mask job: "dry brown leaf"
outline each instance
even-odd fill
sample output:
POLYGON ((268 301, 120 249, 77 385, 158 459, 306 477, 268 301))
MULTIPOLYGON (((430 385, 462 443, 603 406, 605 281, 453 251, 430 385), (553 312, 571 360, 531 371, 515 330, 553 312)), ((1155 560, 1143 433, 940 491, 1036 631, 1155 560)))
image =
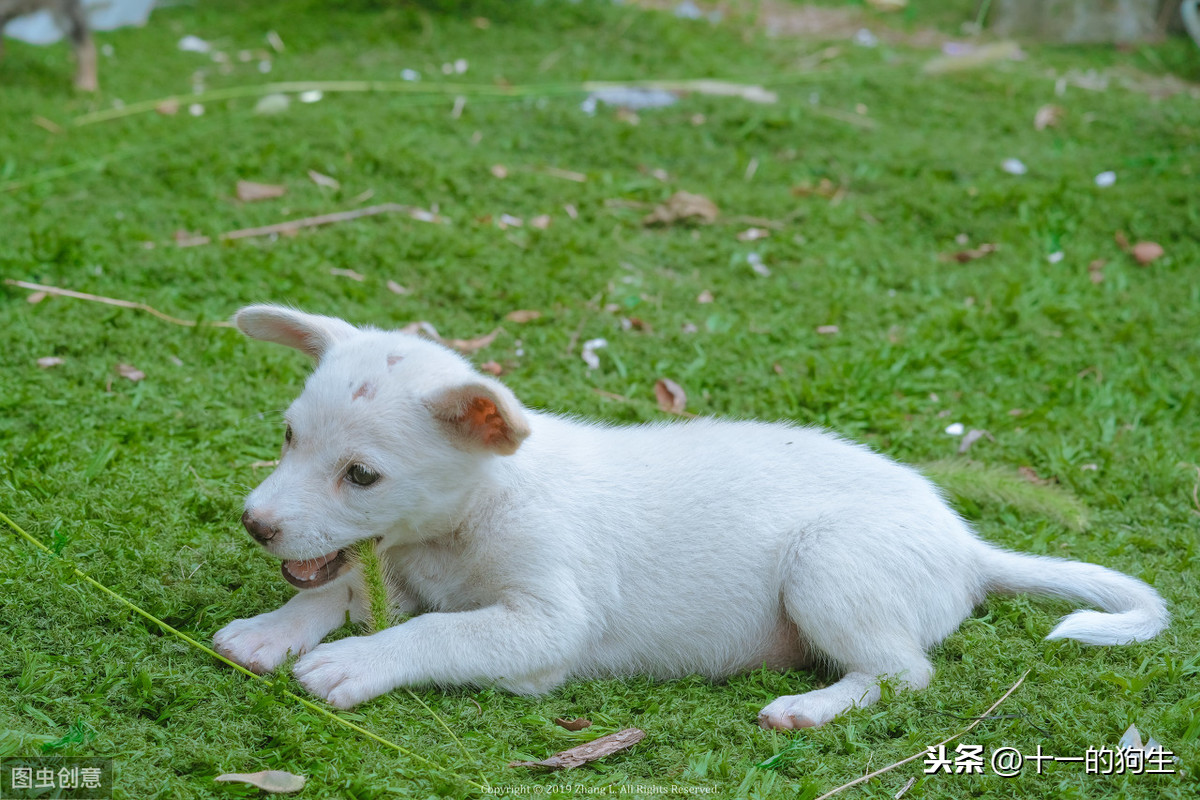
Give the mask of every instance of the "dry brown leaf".
POLYGON ((38 358, 36 363, 39 368, 46 369, 61 365, 65 363, 63 358, 50 356, 38 358))
POLYGON ((1114 234, 1114 240, 1121 249, 1127 252, 1130 250, 1130 244, 1126 235, 1123 231, 1118 230, 1114 234))
POLYGON ((583 718, 570 719, 560 718, 555 718, 553 723, 569 731, 577 731, 585 729, 589 727, 593 724, 590 720, 583 718))
POLYGON ((278 198, 284 195, 287 191, 286 186, 266 184, 242 180, 238 180, 236 187, 236 193, 237 199, 243 202, 252 202, 278 198))
POLYGON ((388 280, 386 285, 389 290, 398 295, 405 295, 410 294, 411 290, 393 280, 388 280))
POLYGON ((480 365, 479 369, 484 372, 495 376, 499 376, 503 374, 504 370, 501 364, 495 361, 489 361, 480 365))
POLYGON ((410 323, 401 328, 399 332, 420 336, 431 339, 440 343, 443 341, 436 329, 431 323, 422 320, 410 323))
POLYGON ((504 332, 504 328, 498 327, 487 334, 471 339, 443 339, 442 342, 446 345, 464 354, 471 354, 489 346, 500 334, 504 332))
POLYGON ((823 325, 816 328, 816 333, 823 335, 834 335, 839 333, 839 327, 836 325, 823 325))
POLYGON ((574 768, 600 759, 633 746, 644 738, 646 734, 642 729, 629 728, 618 732, 604 736, 585 744, 557 753, 542 761, 526 762, 510 762, 509 767, 541 767, 555 770, 574 768))
POLYGON ((115 366, 118 374, 133 382, 138 382, 145 379, 146 376, 144 372, 129 364, 120 363, 115 366))
POLYGON ((631 330, 652 333, 654 328, 648 322, 638 317, 634 316, 632 317, 623 317, 619 320, 623 330, 631 330))
POLYGON ((534 217, 530 219, 529 223, 532 228, 543 230, 547 229, 551 225, 552 219, 549 215, 542 214, 534 217))
POLYGON ((1055 480, 1041 478, 1033 468, 1028 466, 1020 466, 1018 470, 1019 475, 1026 480, 1037 485, 1044 486, 1053 484, 1055 480))
POLYGON ((32 305, 38 304, 45 300, 50 295, 44 291, 36 291, 27 296, 27 302, 32 305))
POLYGON ((625 107, 621 107, 616 109, 614 116, 619 121, 624 122, 635 127, 640 124, 640 116, 634 111, 625 107))
POLYGON ((504 179, 508 177, 508 171, 506 167, 500 164, 494 164, 490 169, 491 174, 498 179, 504 179))
POLYGON ((348 278, 360 282, 364 282, 366 278, 362 274, 350 269, 338 268, 330 268, 330 274, 335 276, 348 278))
POLYGON ((642 220, 644 225, 668 225, 684 222, 696 222, 707 224, 714 222, 719 214, 718 207, 708 198, 702 195, 679 191, 674 194, 663 204, 658 206, 642 220))
POLYGON ((528 309, 519 309, 510 312, 504 316, 506 320, 518 324, 524 324, 538 319, 542 317, 542 313, 540 311, 528 309))
POLYGON ((1089 277, 1092 283, 1097 284, 1103 282, 1104 278, 1103 270, 1107 262, 1105 259, 1095 259, 1088 264, 1089 277))
POLYGON ((828 199, 833 199, 846 193, 846 188, 835 184, 828 178, 821 178, 815 186, 809 180, 794 187, 790 190, 792 195, 796 197, 802 197, 819 196, 828 199))
POLYGON ((340 188, 340 182, 334 178, 310 169, 307 174, 313 182, 319 186, 336 190, 340 188))
POLYGON ((905 9, 908 5, 908 0, 867 0, 867 2, 874 10, 885 13, 899 11, 905 9))
POLYGON ((985 243, 976 248, 950 253, 943 253, 939 254, 939 259, 945 262, 967 263, 993 253, 998 249, 998 245, 991 243, 985 243))
POLYGON ((707 289, 701 291, 695 301, 700 304, 708 304, 714 302, 714 297, 711 291, 707 289))
POLYGON ((213 781, 242 783, 254 786, 268 793, 294 793, 300 791, 305 785, 308 778, 281 770, 266 770, 255 773, 228 773, 215 777, 213 781))
POLYGON ((180 101, 176 98, 168 98, 161 101, 155 105, 155 110, 158 114, 169 116, 177 114, 180 109, 181 105, 180 101))
POLYGON ((676 382, 666 378, 661 378, 655 382, 654 390, 659 408, 664 412, 677 415, 683 414, 686 409, 687 400, 686 393, 676 382))
POLYGON ((1164 255, 1165 251, 1163 247, 1156 242, 1144 241, 1135 243, 1130 249, 1130 252, 1138 263, 1142 266, 1146 266, 1164 255))
POLYGON ((1035 130, 1041 131, 1049 127, 1057 127, 1061 121, 1065 113, 1064 109, 1059 106, 1051 104, 1047 104, 1040 107, 1035 114, 1034 123, 1035 130))

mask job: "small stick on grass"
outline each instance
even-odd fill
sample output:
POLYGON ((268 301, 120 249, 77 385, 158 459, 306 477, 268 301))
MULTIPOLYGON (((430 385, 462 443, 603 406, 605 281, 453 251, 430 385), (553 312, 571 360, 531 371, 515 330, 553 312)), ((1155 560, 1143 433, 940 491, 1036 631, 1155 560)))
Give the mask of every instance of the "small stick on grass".
MULTIPOLYGON (((33 283, 12 279, 5 279, 5 283, 32 291, 41 292, 52 295, 84 300, 120 307, 144 311, 163 320, 179 325, 189 327, 194 327, 200 324, 196 321, 177 318, 164 313, 146 304, 69 290, 57 287, 33 283)), ((203 324, 218 327, 233 327, 232 323, 224 321, 211 321, 203 324)))
MULTIPOLYGON (((220 234, 215 238, 219 241, 235 240, 275 234, 289 234, 305 228, 322 226, 386 213, 404 213, 416 220, 444 224, 450 220, 421 208, 393 203, 386 203, 358 209, 303 218, 265 226, 236 230, 220 234)), ((205 235, 178 240, 178 247, 191 247, 211 243, 214 239, 205 235)))
MULTIPOLYGON (((927 748, 920 752, 842 785, 816 798, 815 800, 825 800, 847 789, 890 771, 919 758, 931 748, 927 748)), ((932 747, 940 747, 964 736, 980 724, 1013 693, 1023 682, 1031 670, 1027 669, 1017 681, 989 708, 972 723, 958 733, 945 739, 932 747)))

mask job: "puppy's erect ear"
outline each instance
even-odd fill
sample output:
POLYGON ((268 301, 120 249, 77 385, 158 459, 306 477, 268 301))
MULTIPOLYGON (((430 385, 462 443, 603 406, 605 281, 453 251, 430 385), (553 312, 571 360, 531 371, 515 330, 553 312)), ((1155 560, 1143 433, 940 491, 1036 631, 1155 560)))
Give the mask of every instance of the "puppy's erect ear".
POLYGON ((353 335, 357 329, 345 321, 330 317, 309 314, 284 307, 271 305, 253 305, 242 308, 235 316, 235 324, 247 336, 260 340, 278 343, 302 351, 319 362, 330 346, 353 335))
POLYGON ((424 402, 454 444, 464 450, 509 455, 513 454, 531 431, 520 403, 509 389, 498 382, 481 377, 476 382, 452 387, 440 391, 424 402))

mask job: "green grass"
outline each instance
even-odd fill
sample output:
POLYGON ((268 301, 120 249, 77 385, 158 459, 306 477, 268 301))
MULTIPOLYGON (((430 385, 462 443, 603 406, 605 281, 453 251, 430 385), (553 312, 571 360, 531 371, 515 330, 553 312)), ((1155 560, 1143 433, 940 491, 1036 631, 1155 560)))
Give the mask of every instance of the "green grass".
MULTIPOLYGON (((1078 764, 1049 764, 1045 774, 922 777, 920 760, 844 796, 888 798, 915 775, 908 797, 1194 797, 1200 758, 1200 635, 1194 495, 1199 457, 1200 264, 1200 105, 1185 95, 1158 101, 1119 87, 1054 95, 1054 74, 1091 69, 1200 77, 1194 48, 1184 41, 1135 50, 1032 48, 1030 60, 933 80, 919 71, 930 52, 846 44, 815 73, 796 67, 828 43, 763 38, 736 18, 714 27, 619 5, 491 2, 407 4, 223 1, 158 10, 147 28, 104 33, 99 97, 71 94, 69 50, 10 45, 0 71, 0 275, 150 304, 175 317, 223 321, 243 303, 271 300, 382 326, 425 320, 456 339, 506 329, 476 360, 504 363, 507 382, 528 405, 621 422, 661 419, 652 387, 663 376, 683 385, 691 413, 820 423, 905 461, 924 465, 954 457, 959 441, 942 432, 952 421, 991 432, 968 455, 1003 483, 1027 466, 1089 511, 1086 528, 1069 505, 1034 511, 1014 494, 950 486, 985 538, 1012 548, 1098 562, 1150 580, 1173 605, 1174 624, 1157 640, 1124 648, 1093 648, 1041 639, 1069 605, 1020 597, 991 599, 932 655, 938 673, 928 691, 900 695, 816 730, 786 736, 759 731, 754 715, 770 698, 822 685, 823 674, 757 672, 724 682, 576 681, 541 699, 486 690, 416 691, 458 735, 468 756, 414 697, 399 691, 344 716, 447 767, 440 774, 354 733, 199 652, 77 579, 67 566, 8 533, 0 534, 0 753, 115 756, 119 798, 253 796, 213 776, 275 767, 311 776, 303 797, 471 796, 463 777, 520 792, 679 787, 764 798, 811 797, 945 739, 1031 669, 1027 682, 965 742, 1072 756, 1114 742, 1131 722, 1181 756, 1180 776, 1085 776, 1078 764), (469 98, 456 120, 450 94, 331 94, 273 117, 253 115, 253 98, 209 103, 203 116, 146 114, 75 128, 70 120, 85 113, 191 91, 193 71, 205 68, 208 90, 280 80, 396 80, 404 67, 420 70, 424 83, 544 86, 510 99, 469 98), (703 77, 770 83, 781 95, 776 105, 694 95, 629 124, 607 108, 588 118, 566 87, 583 80, 703 77), (439 208, 451 225, 383 215, 273 239, 176 249, 176 230, 210 234, 384 201, 439 208), (538 775, 506 768, 632 724, 649 734, 634 750, 567 774, 538 775), (714 226, 645 230, 641 217, 679 188, 711 197, 724 215, 714 226), (1167 256, 1142 269, 1113 243, 1114 231, 1162 243, 1167 256), (287 185, 286 198, 243 206, 231 199, 238 178, 287 185), (230 75, 175 43, 190 32, 235 55, 230 75), (967 265, 940 261, 960 232, 1000 250, 967 265), (266 77, 235 54, 262 48, 269 29, 286 43, 266 77), (1035 132, 1034 112, 1051 101, 1067 110, 1060 128, 1035 132), (554 217, 549 229, 496 227, 504 214, 554 217), (825 179, 846 189, 838 202, 791 191, 825 179), (595 372, 580 359, 578 341, 607 337, 595 372), (777 222, 769 239, 738 241, 752 217, 777 222), (555 716, 592 718, 594 728, 571 734, 550 722, 555 716), (1004 157, 1022 158, 1030 174, 1014 178, 998 168, 1004 157), (523 325, 503 320, 514 309, 540 309, 543 318, 523 325), (467 75, 444 77, 441 65, 467 57, 467 75), (337 178, 338 191, 312 184, 309 169, 337 178), (586 174, 584 184, 551 176, 547 166, 586 174), (1092 176, 1111 168, 1117 185, 1097 190, 1092 176), (1087 278, 1091 260, 1107 259, 1100 285, 1087 278), (845 121, 862 103, 874 128, 845 121), (772 272, 762 278, 746 262, 753 251, 772 272), (644 320, 649 330, 622 330, 621 317, 644 320), (329 273, 333 267, 359 271, 362 283, 329 273)), ((276 608, 291 592, 238 526, 241 499, 278 451, 281 410, 298 392, 308 366, 302 357, 214 326, 180 327, 138 311, 54 297, 31 306, 23 289, 0 292, 0 509, 76 566, 165 622, 204 642, 231 619, 276 608), (148 376, 135 384, 116 374, 116 363, 134 364, 148 376), (41 356, 62 356, 62 366, 38 369, 41 356)))

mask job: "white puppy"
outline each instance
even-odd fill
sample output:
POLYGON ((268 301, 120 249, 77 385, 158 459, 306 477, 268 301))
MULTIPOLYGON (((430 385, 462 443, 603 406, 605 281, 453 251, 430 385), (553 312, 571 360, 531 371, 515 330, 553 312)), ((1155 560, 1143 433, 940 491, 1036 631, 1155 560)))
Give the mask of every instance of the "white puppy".
POLYGON ((293 671, 305 688, 344 709, 404 685, 492 684, 517 693, 546 693, 569 678, 645 674, 666 679, 696 673, 715 678, 765 666, 782 669, 822 662, 844 676, 831 687, 774 700, 759 715, 764 728, 821 726, 845 710, 877 701, 882 677, 912 689, 926 687, 934 671, 924 652, 953 632, 989 592, 1029 592, 1073 599, 1104 610, 1071 613, 1047 637, 1115 645, 1154 637, 1169 621, 1162 597, 1139 580, 1100 566, 1004 551, 979 540, 918 472, 828 433, 787 424, 711 420, 618 428, 525 409, 503 384, 475 372, 466 360, 434 342, 274 306, 250 306, 235 317, 246 335, 300 349, 319 363, 286 415, 287 429, 280 466, 247 498, 243 523, 266 550, 283 560, 282 575, 302 590, 279 610, 231 623, 215 636, 217 650, 255 671, 273 670, 291 653, 301 656, 293 671), (345 550, 366 537, 375 539, 401 594, 399 613, 418 616, 373 635, 320 644, 324 637, 361 610, 361 583, 345 550))

